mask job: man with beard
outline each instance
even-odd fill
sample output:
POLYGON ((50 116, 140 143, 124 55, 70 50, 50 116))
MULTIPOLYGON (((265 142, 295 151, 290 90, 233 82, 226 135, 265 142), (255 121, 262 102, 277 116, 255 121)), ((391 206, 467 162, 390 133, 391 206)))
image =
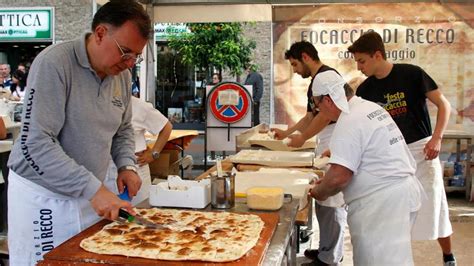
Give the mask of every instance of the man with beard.
MULTIPOLYGON (((308 139, 317 134, 320 141, 317 147, 316 153, 320 154, 328 148, 329 140, 335 125, 334 123, 330 124, 330 120, 320 115, 314 106, 312 90, 313 81, 316 76, 327 71, 337 73, 335 69, 325 65, 320 60, 316 49, 310 42, 302 41, 293 44, 285 53, 285 57, 290 63, 294 72, 305 78, 311 77, 312 79, 307 92, 307 114, 294 125, 286 130, 272 129, 275 133, 276 139, 283 139, 288 136, 291 140, 289 146, 301 146, 308 139), (302 134, 297 134, 289 135, 298 130, 302 134)), ((347 213, 345 209, 342 194, 338 193, 324 201, 316 201, 315 204, 316 215, 320 229, 320 236, 319 249, 309 249, 305 251, 305 256, 313 260, 313 265, 336 265, 342 260, 343 254, 344 229, 346 224, 347 213)))

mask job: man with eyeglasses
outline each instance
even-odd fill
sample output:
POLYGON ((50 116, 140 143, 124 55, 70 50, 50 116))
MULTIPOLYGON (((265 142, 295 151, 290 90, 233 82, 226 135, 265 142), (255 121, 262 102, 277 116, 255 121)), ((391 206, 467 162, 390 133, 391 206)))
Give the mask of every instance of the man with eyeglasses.
MULTIPOLYGON (((336 70, 322 63, 319 58, 317 50, 311 43, 304 41, 300 41, 291 45, 290 49, 286 51, 285 57, 290 63, 294 72, 305 78, 312 77, 307 93, 308 102, 306 115, 297 122, 294 126, 290 127, 286 130, 272 129, 275 133, 276 139, 283 139, 288 136, 292 141, 288 145, 299 147, 308 139, 318 134, 319 142, 315 152, 319 155, 328 148, 329 139, 334 128, 334 124, 330 124, 330 120, 318 114, 314 104, 311 90, 314 78, 323 73, 329 72, 333 72, 337 74, 336 70), (302 134, 297 134, 289 135, 298 130, 302 134)), ((344 230, 346 223, 347 212, 344 207, 344 202, 341 193, 331 197, 324 201, 316 201, 315 206, 316 216, 318 220, 319 228, 319 249, 307 249, 304 254, 308 258, 312 260, 311 265, 337 265, 343 259, 344 241, 344 230)))
POLYGON ((324 177, 313 184, 309 194, 318 200, 323 200, 342 191, 348 208, 348 222, 353 248, 353 257, 354 265, 374 266, 385 265, 413 265, 411 246, 411 229, 420 206, 423 188, 415 175, 416 163, 409 150, 402 133, 388 112, 381 106, 353 95, 353 92, 341 76, 330 70, 314 77, 312 90, 314 100, 321 115, 336 123, 329 145, 331 154, 329 162, 330 166, 324 177))
POLYGON ((109 1, 100 8, 94 16, 90 33, 86 33, 76 40, 65 42, 48 47, 37 56, 30 69, 20 136, 13 147, 9 162, 10 173, 8 227, 10 265, 32 265, 42 258, 43 254, 102 218, 116 220, 120 207, 134 214, 130 201, 122 201, 103 184, 111 155, 118 169, 117 186, 120 193, 127 187, 130 198, 135 196, 142 183, 136 172, 130 99, 131 95, 131 75, 129 69, 142 60, 140 55, 152 32, 151 21, 142 6, 134 1, 109 1))

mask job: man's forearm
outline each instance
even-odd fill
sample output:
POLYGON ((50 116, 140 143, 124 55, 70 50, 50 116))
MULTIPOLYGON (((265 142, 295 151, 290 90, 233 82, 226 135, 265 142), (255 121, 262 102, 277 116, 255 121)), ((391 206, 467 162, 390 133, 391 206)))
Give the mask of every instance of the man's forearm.
POLYGON ((441 141, 445 129, 446 129, 449 119, 451 107, 449 102, 444 96, 439 89, 434 89, 436 90, 432 90, 425 94, 429 101, 433 103, 437 108, 437 118, 435 127, 433 133, 432 139, 436 140, 441 141))
POLYGON ((327 181, 323 179, 321 183, 315 186, 312 191, 311 194, 315 199, 320 200, 325 200, 329 197, 334 195, 341 191, 342 191, 343 187, 341 186, 335 186, 337 185, 330 183, 332 182, 324 182, 327 181))
POLYGON ((343 190, 349 183, 351 181, 353 174, 349 169, 339 165, 333 164, 330 168, 326 174, 319 183, 314 186, 311 192, 312 196, 319 200, 324 200, 331 196, 332 196, 343 190))
POLYGON ((306 140, 307 140, 313 137, 324 129, 330 122, 330 120, 318 114, 312 119, 310 123, 302 132, 302 137, 306 140))
POLYGON ((443 99, 443 104, 442 104, 438 107, 436 124, 435 127, 433 134, 433 138, 437 138, 442 139, 443 135, 448 123, 450 114, 450 110, 451 108, 449 102, 448 103, 446 99, 443 99))
POLYGON ((299 131, 301 132, 304 131, 305 127, 312 121, 313 117, 312 113, 307 113, 304 117, 299 120, 296 124, 291 127, 290 126, 287 130, 288 135, 298 130, 299 131))
POLYGON ((162 130, 158 136, 158 137, 153 147, 153 151, 161 152, 168 140, 172 130, 172 126, 170 122, 167 122, 167 123, 162 130))

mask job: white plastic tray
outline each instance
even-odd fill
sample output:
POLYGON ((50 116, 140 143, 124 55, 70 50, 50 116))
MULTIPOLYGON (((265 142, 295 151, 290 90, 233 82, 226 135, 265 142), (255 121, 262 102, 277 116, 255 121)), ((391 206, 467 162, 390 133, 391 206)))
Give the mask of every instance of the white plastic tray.
POLYGON ((150 192, 149 202, 151 206, 172 207, 193 208, 200 209, 204 208, 211 202, 211 195, 210 190, 211 184, 210 179, 205 179, 197 181, 182 180, 177 176, 169 176, 168 181, 160 183, 156 185, 151 185, 150 192))

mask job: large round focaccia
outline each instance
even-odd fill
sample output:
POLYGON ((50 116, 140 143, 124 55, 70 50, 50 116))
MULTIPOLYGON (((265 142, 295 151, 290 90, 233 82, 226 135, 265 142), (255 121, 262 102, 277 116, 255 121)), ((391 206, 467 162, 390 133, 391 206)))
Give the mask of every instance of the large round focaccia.
POLYGON ((152 229, 133 223, 122 224, 114 222, 105 226, 101 231, 81 241, 80 246, 84 249, 93 253, 166 260, 194 260, 218 262, 223 262, 237 260, 248 252, 258 242, 264 223, 259 216, 250 214, 240 214, 224 212, 206 212, 153 208, 151 209, 135 209, 141 216, 155 223, 166 225, 167 229, 152 229))

